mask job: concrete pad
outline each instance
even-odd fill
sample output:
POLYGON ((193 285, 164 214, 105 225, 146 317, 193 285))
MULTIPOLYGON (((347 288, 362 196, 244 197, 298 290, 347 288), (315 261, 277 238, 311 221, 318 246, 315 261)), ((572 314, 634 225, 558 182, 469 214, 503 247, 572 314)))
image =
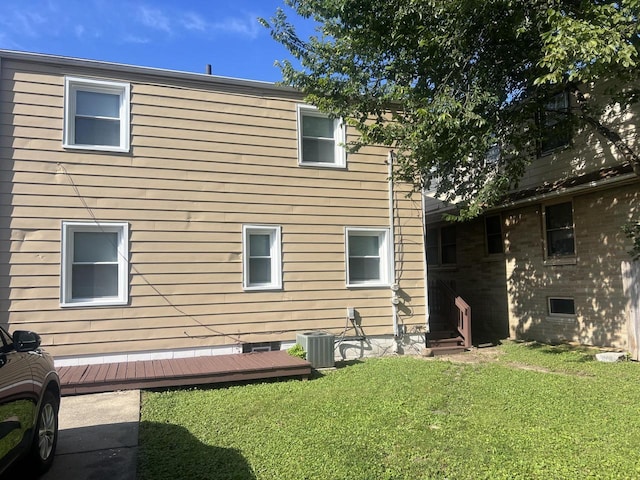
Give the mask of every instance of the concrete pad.
POLYGON ((66 479, 85 480, 101 480, 106 479, 135 480, 136 472, 140 400, 140 390, 126 391, 66 397, 62 397, 59 420, 59 435, 56 456, 51 470, 41 478, 45 480, 61 480, 66 479))

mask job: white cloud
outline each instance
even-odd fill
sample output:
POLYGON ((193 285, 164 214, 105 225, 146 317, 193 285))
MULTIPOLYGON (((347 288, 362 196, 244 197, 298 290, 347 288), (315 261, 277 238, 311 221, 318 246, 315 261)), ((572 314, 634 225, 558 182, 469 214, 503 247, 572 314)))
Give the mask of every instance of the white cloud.
POLYGON ((142 44, 147 44, 151 42, 150 38, 131 35, 127 35, 121 40, 125 43, 142 44))
POLYGON ((171 34, 172 30, 169 18, 161 10, 148 8, 144 6, 139 6, 139 18, 143 25, 158 30, 171 34))
POLYGON ((4 24, 11 27, 14 32, 32 37, 40 37, 42 31, 42 27, 46 22, 46 18, 37 13, 30 11, 19 11, 15 10, 5 18, 4 24))
POLYGON ((259 24, 256 16, 252 15, 242 18, 229 18, 225 19, 221 22, 215 22, 212 26, 216 31, 227 33, 241 35, 253 39, 257 37, 262 29, 259 24))
POLYGON ((207 23, 203 17, 198 14, 191 12, 184 15, 181 21, 182 25, 188 30, 192 30, 204 32, 207 28, 207 23))
POLYGON ((5 33, 0 31, 0 48, 14 50, 24 50, 24 47, 15 41, 11 38, 5 33))

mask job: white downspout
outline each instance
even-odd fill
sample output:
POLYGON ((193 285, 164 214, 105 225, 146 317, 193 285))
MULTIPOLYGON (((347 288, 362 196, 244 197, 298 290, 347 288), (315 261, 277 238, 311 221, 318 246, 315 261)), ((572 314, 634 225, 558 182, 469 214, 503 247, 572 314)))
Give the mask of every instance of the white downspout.
POLYGON ((423 234, 423 247, 424 277, 424 282, 425 314, 425 332, 430 334, 430 317, 429 300, 428 277, 428 266, 426 249, 427 235, 427 221, 424 188, 421 191, 421 202, 423 234))
POLYGON ((400 336, 398 321, 398 306, 399 300, 397 295, 398 285, 396 280, 395 235, 394 206, 393 164, 394 151, 389 151, 387 165, 388 163, 389 217, 389 227, 390 261, 389 263, 391 283, 391 299, 393 320, 393 328, 394 338, 397 340, 400 336))

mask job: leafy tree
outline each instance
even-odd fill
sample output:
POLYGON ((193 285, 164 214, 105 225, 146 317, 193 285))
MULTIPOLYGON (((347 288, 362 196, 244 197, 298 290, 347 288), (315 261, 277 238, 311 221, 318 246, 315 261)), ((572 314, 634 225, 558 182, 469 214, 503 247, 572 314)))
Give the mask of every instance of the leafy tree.
POLYGON ((554 0, 284 0, 300 16, 317 23, 316 34, 307 39, 301 39, 281 8, 270 21, 261 20, 276 41, 284 45, 300 63, 300 69, 287 60, 280 63, 284 82, 303 90, 308 101, 331 115, 344 117, 359 133, 358 141, 349 146, 354 150, 365 144, 381 144, 396 149, 396 179, 412 183, 416 189, 428 188, 437 179, 437 195, 446 200, 461 199, 460 219, 472 217, 496 202, 519 181, 528 162, 535 156, 542 128, 540 122, 531 121, 546 109, 552 94, 566 90, 574 97, 571 110, 551 112, 566 129, 590 126, 613 143, 626 160, 640 165, 640 158, 620 136, 598 120, 605 105, 598 105, 588 93, 589 82, 606 80, 613 90, 609 100, 626 107, 639 99, 638 90, 628 88, 638 77, 640 0, 603 1, 554 0), (487 161, 487 152, 500 148, 500 161, 487 161))

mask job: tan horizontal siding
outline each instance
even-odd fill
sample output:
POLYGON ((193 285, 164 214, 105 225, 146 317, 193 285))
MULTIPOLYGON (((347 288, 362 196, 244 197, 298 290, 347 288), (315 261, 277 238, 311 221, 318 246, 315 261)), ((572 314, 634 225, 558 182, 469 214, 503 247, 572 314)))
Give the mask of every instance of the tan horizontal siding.
MULTIPOLYGON (((169 82, 158 76, 135 75, 120 79, 111 72, 79 68, 68 70, 29 62, 3 61, 0 80, 0 174, 0 266, 0 308, 7 312, 11 327, 26 326, 42 333, 44 342, 55 355, 79 355, 229 345, 239 341, 262 341, 295 338, 295 332, 318 328, 340 332, 344 328, 346 307, 357 308, 367 335, 392 334, 390 288, 347 288, 345 284, 345 227, 388 227, 387 148, 368 147, 348 157, 346 169, 298 167, 297 163, 296 106, 301 97, 265 89, 200 82, 169 82), (91 222, 95 219, 130 223, 130 301, 128 306, 60 308, 61 222, 74 220, 91 222), (62 148, 64 74, 131 81, 131 152, 125 154, 62 148), (282 225, 282 291, 242 291, 242 226, 246 224, 282 225)), ((424 296, 422 231, 419 202, 406 199, 407 186, 398 186, 395 202, 396 241, 397 272, 411 315, 402 318, 407 326, 424 324, 424 296)))

